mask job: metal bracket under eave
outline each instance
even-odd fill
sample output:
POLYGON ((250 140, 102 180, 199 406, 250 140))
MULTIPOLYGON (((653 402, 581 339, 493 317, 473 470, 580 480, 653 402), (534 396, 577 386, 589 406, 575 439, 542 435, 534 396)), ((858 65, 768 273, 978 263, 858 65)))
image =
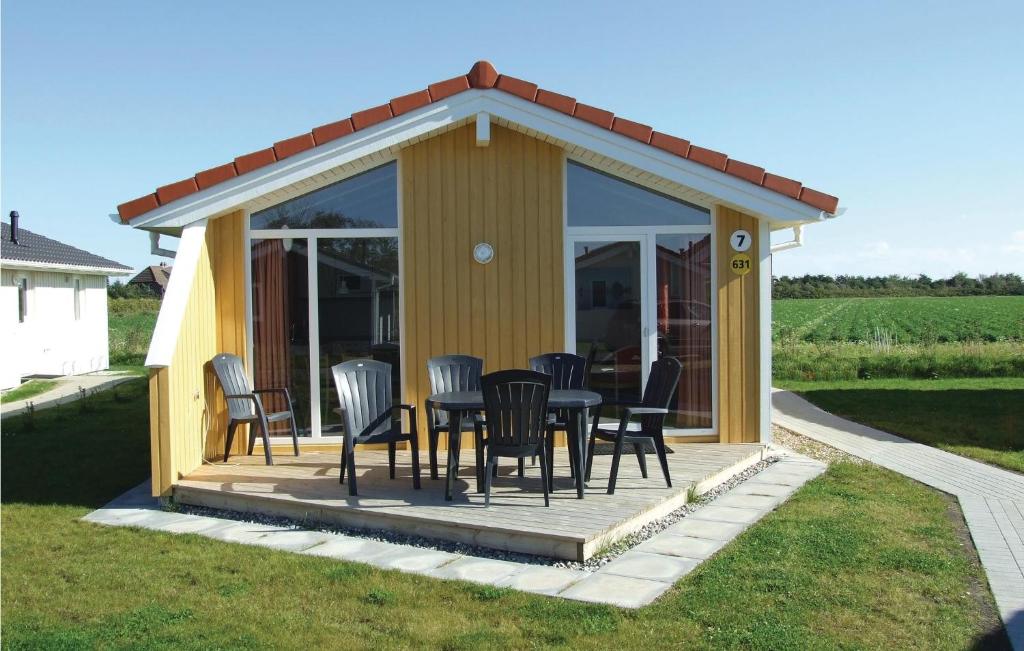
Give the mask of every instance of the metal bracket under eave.
POLYGON ((176 251, 167 249, 160 248, 159 243, 161 235, 159 232, 150 232, 149 234, 150 238, 151 254, 154 255, 165 257, 173 259, 176 255, 176 251))
POLYGON ((490 143, 490 120, 489 113, 485 112, 478 112, 476 118, 476 145, 479 147, 487 147, 490 143))

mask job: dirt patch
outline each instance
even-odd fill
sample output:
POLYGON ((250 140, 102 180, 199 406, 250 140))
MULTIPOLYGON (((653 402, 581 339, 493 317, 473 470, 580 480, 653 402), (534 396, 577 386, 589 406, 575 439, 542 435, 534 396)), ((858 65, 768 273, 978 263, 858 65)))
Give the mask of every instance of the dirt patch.
POLYGON ((849 454, 838 449, 781 427, 777 425, 772 425, 774 444, 787 448, 799 453, 828 464, 844 461, 858 464, 867 463, 864 459, 849 454))
POLYGON ((974 641, 972 649, 1002 651, 1012 651, 1013 648, 996 607, 994 598, 986 579, 986 575, 976 548, 956 497, 936 490, 946 502, 946 514, 954 529, 964 551, 965 556, 971 565, 969 595, 976 605, 981 615, 980 625, 983 632, 974 641))

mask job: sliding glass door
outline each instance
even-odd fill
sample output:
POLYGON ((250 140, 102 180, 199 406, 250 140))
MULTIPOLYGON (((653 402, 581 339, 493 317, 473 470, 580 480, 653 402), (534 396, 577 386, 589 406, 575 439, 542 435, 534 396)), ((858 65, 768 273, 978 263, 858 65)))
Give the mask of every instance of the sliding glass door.
MULTIPOLYGON (((250 247, 251 370, 255 388, 287 387, 291 393, 300 435, 315 440, 342 435, 342 415, 330 367, 354 358, 370 358, 391 363, 395 397, 401 396, 401 352, 399 332, 399 255, 396 163, 388 164, 257 212, 250 216, 250 247)), ((270 398, 269 410, 285 409, 281 398, 270 398)), ((286 425, 271 432, 279 436, 288 434, 286 425)))
POLYGON ((567 347, 591 360, 590 386, 608 400, 639 401, 652 362, 669 356, 682 362, 683 372, 666 425, 677 433, 709 434, 713 427, 713 350, 712 241, 710 211, 571 161, 567 171, 567 239, 566 243, 567 347))

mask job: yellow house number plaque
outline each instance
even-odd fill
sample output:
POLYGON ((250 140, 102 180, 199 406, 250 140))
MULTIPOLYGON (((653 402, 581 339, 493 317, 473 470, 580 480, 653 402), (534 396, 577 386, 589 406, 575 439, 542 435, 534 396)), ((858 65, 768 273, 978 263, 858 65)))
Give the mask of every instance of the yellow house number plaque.
POLYGON ((748 274, 751 270, 751 257, 745 253, 737 253, 730 258, 730 267, 733 273, 741 276, 748 274))

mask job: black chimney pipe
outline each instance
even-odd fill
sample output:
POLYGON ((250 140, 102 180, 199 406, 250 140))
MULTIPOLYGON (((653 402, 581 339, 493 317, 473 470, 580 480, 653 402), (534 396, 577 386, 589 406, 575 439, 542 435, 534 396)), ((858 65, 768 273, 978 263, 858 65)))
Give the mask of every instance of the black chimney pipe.
POLYGON ((10 239, 13 244, 18 244, 18 233, 19 213, 16 211, 10 211, 11 228, 10 239))

